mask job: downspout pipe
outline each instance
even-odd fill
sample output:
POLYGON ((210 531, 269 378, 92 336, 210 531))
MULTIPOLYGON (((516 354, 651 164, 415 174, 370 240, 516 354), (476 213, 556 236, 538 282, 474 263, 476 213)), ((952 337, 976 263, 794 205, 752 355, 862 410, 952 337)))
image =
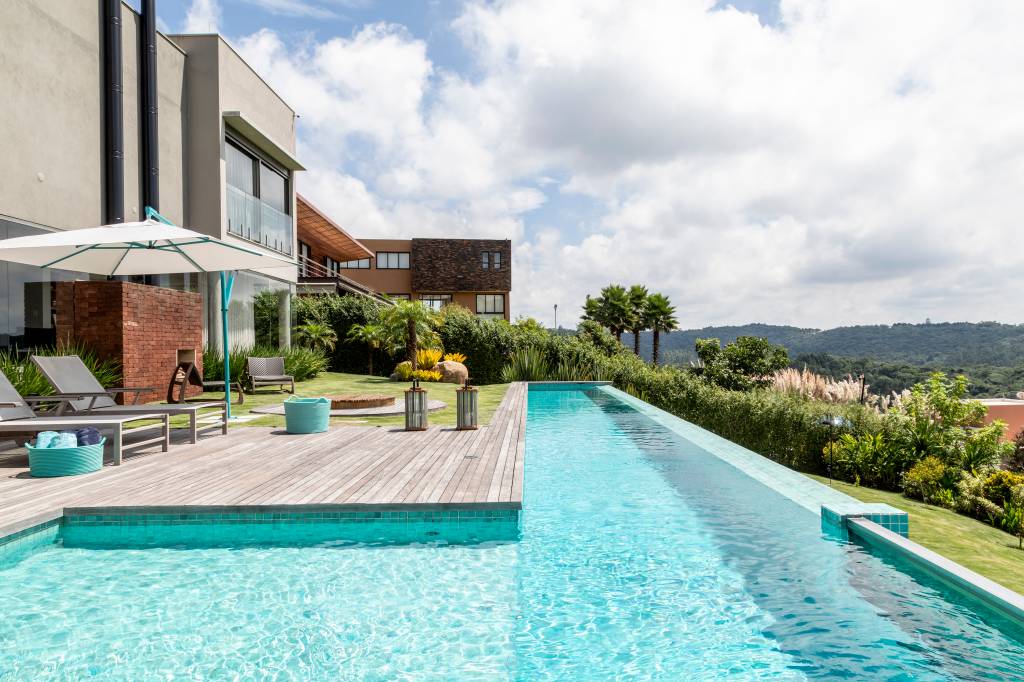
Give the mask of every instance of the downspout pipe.
POLYGON ((142 81, 140 89, 142 114, 141 118, 143 175, 143 205, 159 211, 159 148, 156 16, 156 0, 142 0, 141 9, 142 30, 140 34, 141 75, 142 81))
POLYGON ((106 222, 112 224, 124 222, 124 161, 123 120, 121 0, 104 0, 104 92, 105 114, 104 119, 105 171, 105 200, 106 222))

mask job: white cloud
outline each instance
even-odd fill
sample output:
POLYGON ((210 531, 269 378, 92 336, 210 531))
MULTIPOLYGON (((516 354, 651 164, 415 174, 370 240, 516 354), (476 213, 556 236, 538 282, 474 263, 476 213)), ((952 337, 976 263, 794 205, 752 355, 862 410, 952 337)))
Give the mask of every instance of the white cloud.
POLYGON ((217 0, 192 0, 187 10, 182 29, 182 33, 218 33, 221 13, 217 0))
POLYGON ((244 55, 299 109, 302 156, 310 169, 300 188, 358 235, 496 235, 516 238, 514 312, 550 318, 552 303, 559 302, 564 323, 577 312, 586 294, 611 281, 642 282, 673 297, 686 325, 759 320, 814 325, 924 319, 1023 319, 1024 303, 1007 293, 1024 285, 1018 222, 1024 199, 1017 186, 1024 175, 1024 46, 1013 33, 1024 19, 1024 5, 1013 0, 947 0, 940 10, 926 0, 781 0, 782 27, 763 27, 754 16, 730 9, 711 12, 711 0, 602 0, 591 3, 509 0, 498 3, 469 2, 453 27, 474 60, 464 74, 445 72, 432 63, 427 44, 398 26, 374 23, 346 37, 291 45, 269 30, 239 41, 244 55), (524 238, 523 218, 546 200, 536 188, 588 197, 600 208, 599 219, 583 228, 543 223, 524 238))

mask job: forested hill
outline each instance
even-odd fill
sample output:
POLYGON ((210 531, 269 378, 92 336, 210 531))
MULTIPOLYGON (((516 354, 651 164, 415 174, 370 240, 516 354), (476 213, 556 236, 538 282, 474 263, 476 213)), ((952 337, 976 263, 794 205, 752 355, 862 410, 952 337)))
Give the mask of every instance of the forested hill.
MULTIPOLYGON (((959 366, 974 365, 1015 366, 1024 362, 1024 325, 1013 325, 990 322, 977 323, 939 323, 849 326, 823 330, 761 324, 713 327, 677 331, 660 337, 665 360, 678 364, 686 364, 695 358, 694 345, 697 338, 718 338, 724 343, 744 335, 761 336, 786 347, 791 358, 804 354, 818 353, 921 365, 940 365, 959 366)), ((649 331, 641 336, 642 351, 649 359, 651 345, 649 331)), ((625 334, 622 341, 632 347, 631 335, 625 334)))

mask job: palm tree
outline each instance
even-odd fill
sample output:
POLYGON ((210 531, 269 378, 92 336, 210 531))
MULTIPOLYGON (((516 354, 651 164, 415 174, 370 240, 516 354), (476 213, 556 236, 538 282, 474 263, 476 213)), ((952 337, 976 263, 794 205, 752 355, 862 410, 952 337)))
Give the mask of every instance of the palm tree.
POLYGON ((387 337, 395 341, 396 345, 404 344, 407 357, 411 364, 413 370, 418 369, 417 356, 420 340, 429 345, 439 345, 439 337, 433 328, 437 320, 437 313, 419 301, 400 300, 382 313, 382 323, 387 337))
POLYGON ((648 297, 648 291, 646 287, 639 285, 634 285, 629 288, 628 295, 630 309, 629 330, 634 334, 634 352, 638 357, 640 354, 640 333, 648 327, 647 303, 648 297))
POLYGON ((382 347, 387 342, 387 336, 384 329, 381 325, 369 323, 367 324, 356 324, 351 327, 347 336, 348 340, 366 344, 368 348, 368 373, 373 376, 373 360, 374 352, 382 347))
POLYGON ((603 323, 612 333, 621 344, 622 333, 628 328, 630 321, 630 304, 628 292, 625 288, 619 285, 608 285, 601 290, 601 295, 599 299, 600 313, 603 319, 603 323))
POLYGON ((337 342, 337 334, 329 325, 318 322, 308 322, 298 326, 294 330, 295 340, 308 347, 328 353, 334 350, 337 342))
POLYGON ((675 316, 675 308, 666 296, 658 293, 649 296, 647 300, 648 324, 653 333, 652 362, 656 367, 659 361, 660 341, 660 332, 669 333, 678 328, 678 322, 675 316))

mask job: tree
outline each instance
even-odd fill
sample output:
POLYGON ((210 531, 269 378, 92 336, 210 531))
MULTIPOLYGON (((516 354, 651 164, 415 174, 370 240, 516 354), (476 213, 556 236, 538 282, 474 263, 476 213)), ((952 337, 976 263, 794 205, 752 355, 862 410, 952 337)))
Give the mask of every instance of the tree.
POLYGON ((660 334, 663 332, 667 334, 678 328, 678 322, 675 316, 676 309, 667 297, 659 293, 648 295, 646 303, 647 316, 646 320, 648 328, 652 330, 652 359, 653 365, 657 366, 659 361, 660 345, 660 334))
POLYGON ((373 376, 373 361, 374 351, 378 350, 383 347, 387 340, 387 336, 385 330, 381 325, 375 324, 355 324, 350 328, 347 338, 352 341, 363 343, 368 347, 368 373, 373 376))
POLYGON ((740 336, 734 342, 727 344, 723 349, 718 338, 700 339, 696 340, 696 351, 700 363, 694 368, 694 372, 710 382, 730 390, 747 390, 768 385, 776 372, 789 365, 788 355, 784 347, 772 344, 764 337, 740 336))
POLYGON ((295 327, 294 332, 296 341, 308 347, 322 351, 326 354, 334 350, 337 342, 337 334, 329 325, 317 322, 309 322, 295 327))
POLYGON ((398 300, 395 305, 382 313, 382 323, 388 338, 393 340, 396 346, 404 345, 407 358, 411 364, 413 370, 418 369, 417 352, 421 341, 429 345, 439 345, 439 338, 434 328, 439 316, 420 301, 398 300))
POLYGON ((649 295, 646 287, 639 285, 632 285, 628 291, 629 309, 629 330, 634 334, 634 352, 638 357, 640 354, 640 333, 649 327, 648 316, 648 299, 649 295))

